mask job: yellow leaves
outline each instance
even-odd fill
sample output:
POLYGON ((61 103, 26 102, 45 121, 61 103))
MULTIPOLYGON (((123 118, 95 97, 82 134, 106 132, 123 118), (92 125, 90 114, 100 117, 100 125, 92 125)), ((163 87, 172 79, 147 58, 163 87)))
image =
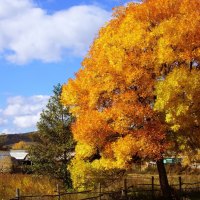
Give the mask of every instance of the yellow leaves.
POLYGON ((76 156, 78 158, 84 159, 89 157, 93 155, 96 151, 94 147, 86 143, 82 143, 78 142, 75 148, 76 156))
POLYGON ((178 116, 185 115, 188 111, 189 109, 189 105, 179 104, 177 107, 176 116, 178 116))
POLYGON ((148 24, 149 23, 144 22, 139 23, 138 24, 136 19, 134 19, 134 13, 128 12, 127 13, 125 17, 118 30, 118 35, 122 36, 120 37, 119 37, 121 41, 120 42, 120 46, 121 46, 125 49, 132 49, 136 47, 140 48, 142 44, 143 47, 145 40, 146 31, 148 24))
POLYGON ((12 149, 19 150, 25 150, 29 148, 30 144, 27 143, 23 141, 19 141, 21 142, 15 143, 16 144, 12 145, 12 149))
POLYGON ((180 155, 182 158, 183 167, 184 166, 190 166, 188 165, 193 166, 190 164, 194 164, 199 162, 200 160, 200 150, 196 150, 198 151, 185 151, 180 155))
POLYGON ((62 89, 61 100, 62 104, 70 107, 70 110, 73 114, 77 114, 80 110, 80 106, 78 105, 80 97, 82 97, 84 100, 84 102, 87 102, 87 98, 86 91, 84 90, 80 90, 81 85, 79 85, 76 83, 71 79, 69 79, 68 84, 63 85, 62 89), (80 91, 78 94, 77 91, 80 91))
POLYGON ((159 82, 156 87, 156 91, 157 99, 154 106, 155 110, 163 112, 166 114, 166 122, 171 125, 172 130, 177 131, 181 128, 184 129, 184 128, 194 126, 200 123, 199 118, 200 114, 198 111, 200 101, 197 97, 200 93, 200 71, 195 69, 191 71, 187 68, 182 67, 180 68, 176 68, 169 74, 165 80, 159 82))
POLYGON ((176 124, 172 126, 171 129, 176 132, 181 128, 181 126, 177 124, 176 124))
POLYGON ((114 154, 117 160, 118 161, 116 161, 118 165, 124 167, 122 168, 126 168, 127 162, 130 162, 132 158, 132 155, 134 155, 139 151, 138 147, 139 148, 142 146, 137 143, 141 143, 141 141, 138 141, 134 139, 131 135, 127 135, 126 137, 118 139, 119 140, 112 145, 113 147, 114 154))
POLYGON ((73 182, 73 187, 80 190, 80 191, 85 189, 85 187, 88 188, 85 184, 86 184, 87 177, 86 177, 89 173, 91 168, 89 163, 84 161, 85 160, 79 159, 74 158, 71 162, 68 168, 70 170, 70 174, 73 182))
POLYGON ((171 63, 175 60, 175 56, 174 51, 171 47, 169 41, 165 40, 167 39, 162 38, 158 40, 157 51, 157 62, 158 64, 167 63, 165 62, 171 63))
MULTIPOLYGON (((103 177, 108 178, 107 176, 110 173, 114 175, 114 171, 117 170, 122 169, 121 166, 117 166, 117 165, 115 161, 108 158, 103 157, 99 160, 94 160, 93 162, 89 162, 84 160, 77 157, 76 157, 72 159, 72 161, 69 167, 68 168, 70 171, 71 177, 73 181, 73 187, 79 190, 79 191, 87 189, 92 189, 94 186, 95 181, 99 183, 103 177), (96 179, 101 179, 99 180, 94 180, 96 179)), ((114 177, 111 174, 112 178, 114 177)))
POLYGON ((200 92, 200 72, 196 68, 200 61, 199 47, 200 43, 200 11, 199 0, 191 0, 191 4, 186 0, 147 0, 138 5, 132 3, 118 9, 114 15, 113 19, 102 28, 82 63, 83 67, 76 75, 75 80, 70 80, 63 88, 61 101, 70 107, 71 112, 76 116, 76 121, 72 128, 74 136, 78 143, 76 150, 77 154, 72 164, 76 167, 71 168, 75 185, 78 185, 79 178, 83 183, 86 178, 84 174, 86 171, 105 170, 122 167, 127 169, 134 155, 144 158, 157 159, 170 145, 170 141, 176 138, 180 148, 186 147, 190 139, 195 140, 193 136, 199 136, 199 132, 200 118, 199 108, 200 102, 199 98, 200 92), (98 151, 100 158, 89 162, 85 161, 98 151), (184 135, 185 139, 178 139, 179 134, 184 135), (82 167, 84 172, 82 175, 79 169, 82 167), (169 135, 167 130, 171 129, 169 135))
POLYGON ((102 158, 91 163, 91 165, 94 169, 103 171, 110 170, 117 168, 120 169, 120 168, 123 169, 123 166, 118 164, 116 161, 108 158, 102 157, 102 158))
POLYGON ((115 46, 111 46, 109 49, 111 50, 109 51, 110 50, 106 51, 106 55, 108 59, 111 66, 118 71, 122 71, 123 67, 122 69, 123 65, 123 61, 125 58, 125 52, 121 49, 115 46))
POLYGON ((173 115, 171 113, 167 113, 165 119, 167 123, 171 123, 169 122, 173 121, 173 115))

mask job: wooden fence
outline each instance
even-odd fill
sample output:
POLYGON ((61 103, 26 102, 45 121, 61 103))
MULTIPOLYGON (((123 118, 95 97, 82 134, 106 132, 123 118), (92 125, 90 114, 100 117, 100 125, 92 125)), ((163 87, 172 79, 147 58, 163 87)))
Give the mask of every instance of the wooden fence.
MULTIPOLYGON (((147 184, 128 185, 128 179, 124 179, 123 182, 123 187, 121 188, 116 189, 116 191, 106 191, 105 188, 104 189, 100 183, 96 191, 89 190, 81 192, 61 192, 61 191, 58 184, 56 190, 56 194, 48 195, 32 195, 28 196, 21 194, 20 190, 17 187, 16 192, 16 196, 9 200, 112 200, 116 199, 121 200, 144 199, 141 196, 146 195, 144 198, 145 199, 153 200, 162 195, 161 193, 160 186, 159 184, 155 184, 155 179, 153 175, 151 178, 151 183, 147 184)), ((184 200, 188 193, 195 192, 193 191, 200 192, 200 182, 192 183, 185 183, 183 182, 181 177, 179 177, 178 180, 178 184, 175 184, 171 185, 173 195, 174 194, 174 199, 184 200)))

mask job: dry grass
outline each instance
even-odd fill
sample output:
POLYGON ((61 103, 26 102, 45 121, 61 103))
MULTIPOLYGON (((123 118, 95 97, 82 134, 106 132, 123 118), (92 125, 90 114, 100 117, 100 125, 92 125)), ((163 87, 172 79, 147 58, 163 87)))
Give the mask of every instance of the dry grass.
MULTIPOLYGON (((19 188, 23 196, 26 195, 34 195, 55 194, 56 186, 56 180, 51 180, 47 177, 39 177, 31 175, 13 174, 0 174, 0 200, 8 200, 15 197, 15 192, 16 188, 19 188)), ((127 181, 127 185, 129 186, 133 185, 136 190, 140 188, 151 187, 150 185, 148 186, 141 185, 139 184, 151 184, 153 175, 155 179, 155 184, 159 184, 159 179, 158 175, 154 174, 132 174, 134 173, 126 175, 127 181)), ((116 179, 104 181, 104 183, 107 182, 107 184, 102 187, 102 191, 117 191, 123 187, 123 178, 116 180, 116 179)), ((75 194, 63 196, 61 200, 69 199, 72 200, 76 200, 88 197, 95 196, 96 194, 87 193, 85 194, 75 194)), ((200 182, 200 175, 191 175, 181 175, 183 183, 189 183, 200 182)), ((169 175, 169 184, 178 184, 179 178, 180 175, 173 174, 169 175)), ((53 200, 58 198, 50 198, 49 199, 53 200)), ((98 192, 98 186, 96 190, 98 192)))
MULTIPOLYGON (((156 189, 160 189, 159 182, 159 178, 158 174, 145 174, 131 173, 120 179, 106 180, 108 181, 103 180, 100 182, 107 183, 102 186, 103 187, 102 190, 105 191, 116 191, 124 187, 124 178, 126 178, 128 188, 129 186, 133 186, 134 190, 143 189, 150 189, 152 188, 151 183, 152 185, 152 176, 154 176, 154 188, 156 189)), ((179 189, 179 177, 181 177, 181 179, 182 183, 195 183, 199 182, 200 183, 200 174, 196 175, 198 174, 189 175, 185 174, 180 175, 176 174, 169 174, 168 176, 169 184, 175 188, 179 189)), ((182 187, 182 188, 193 187, 199 187, 200 189, 200 184, 195 185, 191 185, 183 184, 182 187)))
MULTIPOLYGON (((14 198, 16 194, 16 188, 20 188, 20 195, 25 196, 56 195, 58 194, 56 190, 58 189, 56 187, 58 182, 54 180, 52 180, 47 177, 36 176, 32 175, 14 174, 0 174, 0 200, 8 200, 14 198)), ((94 194, 92 194, 88 192, 88 193, 73 194, 65 195, 61 196, 61 200, 76 200, 94 196, 94 194)), ((55 196, 56 197, 48 197, 28 198, 22 198, 27 200, 31 199, 38 200, 56 200, 59 198, 55 196)), ((65 191, 63 190, 62 189, 61 193, 65 191)))
MULTIPOLYGON (((155 184, 159 184, 159 176, 156 174, 128 174, 127 177, 128 180, 135 185, 140 184, 151 184, 151 181, 153 175, 155 179, 155 184)), ((188 174, 190 175, 184 174, 179 175, 175 174, 168 174, 168 176, 169 184, 173 185, 174 184, 178 184, 179 182, 179 177, 183 178, 182 179, 182 182, 187 183, 189 183, 200 182, 200 173, 199 175, 193 174, 188 174)))
POLYGON ((15 197, 16 188, 19 188, 22 194, 25 195, 48 194, 55 194, 56 185, 55 181, 51 180, 47 177, 37 177, 32 175, 12 174, 0 174, 0 200, 8 200, 14 197, 15 197))

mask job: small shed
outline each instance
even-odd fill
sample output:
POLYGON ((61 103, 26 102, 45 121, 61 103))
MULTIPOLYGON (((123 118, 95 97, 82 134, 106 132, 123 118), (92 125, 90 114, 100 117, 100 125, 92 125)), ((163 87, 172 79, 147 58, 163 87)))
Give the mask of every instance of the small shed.
POLYGON ((31 164, 30 160, 28 158, 28 151, 26 150, 10 150, 10 156, 14 158, 18 161, 19 164, 27 164, 27 165, 31 164))
POLYGON ((24 160, 28 154, 28 151, 24 150, 10 150, 10 154, 12 158, 13 157, 18 160, 24 160))

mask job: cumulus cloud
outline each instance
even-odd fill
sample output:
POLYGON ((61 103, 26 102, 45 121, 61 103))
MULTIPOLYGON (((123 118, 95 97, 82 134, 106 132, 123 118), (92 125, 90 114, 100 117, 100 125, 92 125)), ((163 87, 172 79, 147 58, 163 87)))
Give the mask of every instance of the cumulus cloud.
POLYGON ((49 96, 38 95, 34 95, 36 96, 26 97, 18 96, 10 98, 7 100, 8 104, 6 108, 4 109, 3 114, 6 115, 12 116, 21 115, 30 115, 33 113, 37 113, 37 112, 42 110, 42 109, 46 104, 49 98, 49 96))
POLYGON ((37 121, 39 120, 41 111, 45 108, 49 99, 49 96, 45 95, 33 95, 35 96, 26 97, 20 96, 16 96, 8 98, 6 107, 2 109, 1 108, 0 117, 0 124, 2 128, 2 130, 0 130, 0 132, 9 133, 23 132, 29 130, 35 130, 37 121))
POLYGON ((74 6, 67 9, 50 14, 46 11, 38 7, 30 0, 4 0, 0 2, 0 52, 8 61, 20 64, 26 63, 32 60, 39 60, 46 62, 59 61, 63 56, 70 55, 81 56, 85 53, 98 30, 110 17, 111 13, 97 6, 91 5, 84 5, 74 6))
POLYGON ((38 121, 40 117, 40 113, 38 113, 34 115, 29 115, 19 116, 15 117, 13 121, 13 124, 17 126, 17 127, 24 128, 34 127, 38 121))

